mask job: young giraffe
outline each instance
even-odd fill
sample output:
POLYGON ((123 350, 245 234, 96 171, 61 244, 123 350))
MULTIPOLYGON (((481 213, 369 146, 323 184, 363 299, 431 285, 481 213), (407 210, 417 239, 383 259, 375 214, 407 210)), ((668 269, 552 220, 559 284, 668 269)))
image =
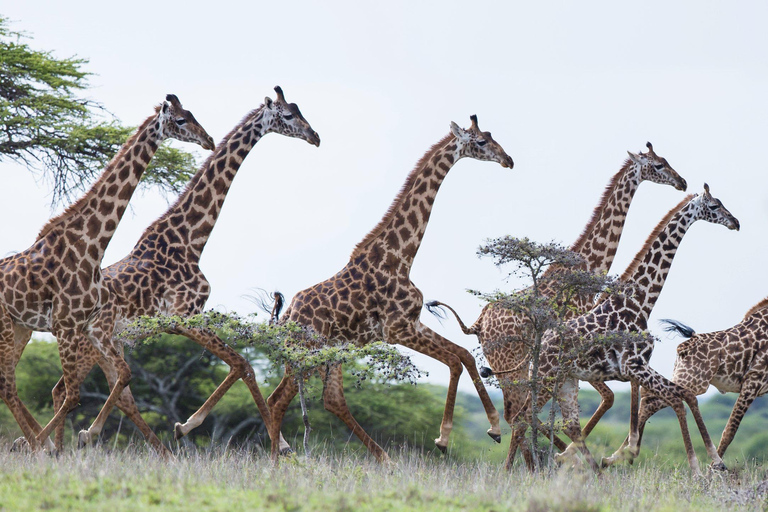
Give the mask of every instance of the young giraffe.
MULTIPOLYGON (((739 230, 739 222, 718 200, 710 195, 707 184, 703 194, 689 196, 669 212, 656 227, 620 280, 634 284, 632 293, 613 296, 603 301, 590 312, 568 321, 568 330, 561 341, 557 333, 550 331, 543 338, 539 369, 541 382, 560 377, 562 381, 556 397, 562 412, 565 433, 574 443, 565 451, 581 450, 592 468, 599 472, 597 465, 583 441, 584 436, 579 425, 578 381, 631 381, 633 385, 630 450, 637 454, 637 387, 641 385, 652 391, 675 410, 678 417, 690 465, 694 473, 699 473, 699 466, 690 440, 683 401, 687 403, 693 414, 714 467, 724 468, 701 417, 695 394, 679 386, 660 375, 648 365, 654 347, 652 338, 645 337, 629 341, 590 345, 592 337, 617 332, 646 332, 648 318, 661 291, 679 245, 690 226, 698 220, 724 225, 730 229, 739 230), (573 357, 562 365, 558 361, 561 352, 573 357)), ((514 433, 510 445, 510 453, 514 451, 526 428, 524 424, 514 433)), ((539 398, 539 405, 543 406, 552 396, 545 388, 539 398)), ((530 421, 530 396, 521 412, 530 421)))
MULTIPOLYGON (((96 337, 99 344, 115 344, 115 349, 122 354, 123 346, 119 340, 112 341, 116 327, 124 326, 142 316, 170 315, 189 316, 201 313, 210 293, 210 285, 198 265, 203 250, 214 227, 234 178, 245 158, 263 136, 273 132, 287 136, 300 138, 318 147, 321 139, 303 116, 297 105, 286 101, 279 85, 275 102, 267 96, 263 105, 251 112, 221 141, 216 150, 201 167, 174 204, 161 217, 148 227, 129 255, 103 270, 104 282, 111 292, 110 300, 94 320, 89 335, 80 337, 76 384, 80 386, 93 366, 98 362, 112 387, 117 380, 117 369, 95 349, 89 338, 96 337)), ((230 366, 230 371, 225 380, 198 411, 184 425, 176 424, 175 431, 177 440, 200 424, 213 407, 238 379, 242 378, 248 387, 266 424, 269 424, 269 412, 257 384, 253 370, 248 361, 208 330, 179 328, 172 333, 186 336, 207 349, 230 366)), ((157 451, 165 452, 165 448, 140 415, 129 387, 125 386, 116 404, 140 430, 157 451)), ((100 433, 110 412, 104 407, 90 428, 79 433, 79 445, 87 444, 100 433)), ((54 389, 54 405, 64 401, 63 378, 54 389)), ((60 424, 56 434, 56 445, 59 449, 63 444, 64 425, 60 424)))
MULTIPOLYGON (((361 345, 380 340, 402 345, 437 359, 450 367, 450 382, 440 436, 434 443, 444 452, 447 447, 458 383, 463 364, 469 372, 485 408, 491 427, 487 433, 500 442, 499 417, 479 377, 474 360, 469 352, 435 333, 419 321, 423 300, 422 294, 409 278, 410 270, 424 234, 438 189, 452 166, 460 159, 465 157, 498 162, 502 167, 513 168, 513 161, 489 133, 480 131, 476 116, 471 116, 472 126, 466 130, 451 122, 451 133, 436 144, 418 162, 382 220, 355 248, 347 265, 333 277, 301 292, 295 296, 282 321, 293 321, 311 329, 328 343, 346 341, 361 345)), ((380 461, 389 459, 386 452, 366 434, 350 413, 344 397, 341 366, 335 365, 322 372, 324 407, 342 420, 380 461)), ((286 366, 285 376, 268 400, 272 418, 270 438, 277 437, 286 409, 299 390, 290 366, 286 366)))
MULTIPOLYGON (((586 227, 570 248, 584 259, 584 269, 597 273, 607 273, 613 262, 632 200, 641 183, 645 181, 674 186, 678 190, 686 191, 687 183, 669 164, 665 158, 658 156, 648 141, 648 152, 637 154, 628 152, 629 156, 621 168, 610 180, 586 227)), ((455 311, 445 304, 434 301, 427 306, 444 306, 454 313, 464 333, 477 335, 489 365, 497 373, 504 400, 504 419, 512 426, 511 422, 526 400, 527 390, 513 383, 527 379, 529 356, 528 343, 524 343, 526 319, 513 311, 493 303, 486 305, 473 325, 467 328, 455 311)), ((586 436, 601 417, 613 404, 613 392, 602 382, 591 383, 602 396, 601 404, 584 430, 586 436)), ((573 298, 573 308, 568 310, 568 319, 587 312, 595 305, 593 296, 580 295, 573 298)), ((524 443, 523 448, 526 461, 530 466, 531 461, 528 446, 524 443)), ((559 269, 550 267, 543 276, 544 281, 559 269)), ((541 291, 545 296, 553 296, 554 290, 546 288, 541 291)), ((561 450, 567 446, 557 437, 555 442, 561 450)))
MULTIPOLYGON (((664 320, 672 326, 666 330, 675 330, 688 340, 678 346, 672 381, 697 395, 703 394, 712 384, 722 393, 733 392, 739 395, 722 435, 718 448, 718 454, 722 457, 733 439, 741 421, 754 399, 768 392, 768 346, 765 341, 768 337, 768 297, 751 308, 740 323, 728 329, 714 332, 698 334, 688 327, 676 321, 664 320)), ((637 445, 639 450, 645 424, 651 416, 667 405, 652 393, 643 393, 640 407, 637 445)), ((603 466, 610 466, 624 454, 628 441, 623 444, 611 457, 603 458, 603 466)))
MULTIPOLYGON (((161 142, 168 137, 199 144, 206 149, 214 149, 214 142, 189 111, 183 109, 177 97, 169 94, 165 102, 147 119, 123 146, 88 192, 60 215, 49 221, 41 230, 35 242, 29 249, 0 261, 0 394, 10 409, 32 449, 36 449, 79 401, 79 387, 75 385, 78 337, 90 329, 90 323, 101 307, 109 301, 109 291, 102 279, 100 264, 106 248, 144 171, 161 142), (57 339, 67 397, 43 430, 17 396, 15 381, 15 368, 33 330, 51 332, 57 339)), ((119 382, 124 385, 130 378, 130 369, 118 352, 94 341, 97 350, 117 368, 119 382)), ((108 400, 114 402, 122 387, 114 386, 108 400)))

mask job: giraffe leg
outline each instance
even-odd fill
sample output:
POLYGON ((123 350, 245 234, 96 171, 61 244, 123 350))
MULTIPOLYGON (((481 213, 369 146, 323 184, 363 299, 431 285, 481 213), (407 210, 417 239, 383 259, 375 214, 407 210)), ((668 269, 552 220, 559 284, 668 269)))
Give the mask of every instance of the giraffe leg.
MULTIPOLYGON (((106 364, 102 367, 106 374, 110 374, 111 370, 116 373, 117 377, 114 383, 111 387, 110 394, 96 418, 88 430, 82 430, 78 436, 78 443, 81 447, 88 443, 101 432, 112 410, 117 403, 131 379, 131 371, 129 366, 118 349, 111 344, 111 333, 108 337, 102 337, 92 336, 90 339, 99 351, 106 364), (110 340, 109 344, 105 346, 99 341, 105 339, 110 340)), ((67 395, 69 395, 69 386, 67 386, 67 395)))
POLYGON ((54 333, 57 339, 65 386, 65 399, 62 405, 55 413, 53 417, 48 423, 37 435, 37 443, 49 437, 58 424, 63 422, 67 414, 79 404, 80 393, 79 386, 77 382, 77 360, 76 356, 77 338, 78 336, 75 330, 67 328, 68 329, 56 329, 54 333))
MULTIPOLYGON (((171 452, 167 449, 145 421, 139 411, 129 386, 125 386, 115 402, 115 406, 124 413, 127 418, 135 424, 146 440, 158 454, 166 458, 172 457, 171 452)), ((96 350, 94 355, 98 357, 97 362, 105 375, 110 389, 114 389, 119 377, 117 369, 107 359, 102 359, 96 350)), ((96 421, 86 430, 81 430, 78 436, 78 443, 80 447, 90 444, 100 435, 104 425, 96 421)), ((80 365, 79 382, 84 381, 89 369, 84 365, 80 365)))
POLYGON ((629 435, 625 439, 621 446, 609 457, 604 457, 601 462, 601 466, 604 468, 608 467, 623 459, 632 464, 634 460, 639 454, 644 428, 647 421, 658 411, 669 405, 659 398, 644 391, 640 404, 637 425, 637 438, 634 451, 629 449, 631 444, 629 435))
MULTIPOLYGON (((289 365, 286 365, 285 373, 283 378, 278 386, 273 392, 268 399, 268 404, 271 415, 270 430, 269 434, 271 440, 279 436, 281 438, 280 430, 284 417, 286 411, 290 403, 298 392, 298 386, 295 380, 289 365)), ((271 443, 271 458, 276 461, 278 456, 279 445, 275 443, 271 443)))
MULTIPOLYGON (((281 379, 281 381, 266 401, 271 415, 272 413, 274 401, 283 393, 287 384, 287 379, 281 379)), ((293 450, 287 442, 281 432, 279 432, 279 455, 288 455, 294 452, 293 450)))
POLYGON ((430 336, 436 345, 440 346, 460 359, 461 362, 468 372, 480 398, 491 426, 486 433, 497 443, 501 443, 501 433, 499 423, 499 414, 490 398, 477 369, 476 361, 469 351, 443 337, 422 324, 420 324, 417 330, 430 336))
MULTIPOLYGON (((398 329, 386 329, 385 338, 389 343, 396 343, 412 349, 438 360, 447 365, 450 370, 450 378, 444 412, 440 430, 440 437, 435 440, 435 445, 444 453, 447 449, 449 438, 453 424, 453 415, 459 379, 463 370, 462 360, 456 355, 446 349, 445 344, 436 338, 437 334, 421 324, 415 324, 400 325, 398 329)), ((496 419, 491 421, 492 427, 488 432, 493 438, 495 434, 500 440, 500 431, 498 414, 491 404, 496 419)), ((492 415, 486 410, 490 420, 492 415)), ((483 383, 479 382, 481 388, 483 383)))
MULTIPOLYGON (((610 388, 603 382, 596 381, 590 383, 601 396, 601 402, 598 408, 592 416, 582 431, 583 438, 586 439, 599 421, 608 410, 613 406, 614 400, 614 394, 610 388)), ((569 454, 573 452, 575 448, 571 444, 565 449, 569 454)))
POLYGON ((344 422, 376 458, 380 462, 388 462, 389 458, 387 454, 364 430, 357 422, 352 415, 347 406, 343 391, 343 378, 341 365, 335 365, 328 371, 321 370, 321 375, 324 381, 323 400, 325 409, 331 412, 344 422))
MULTIPOLYGON (((174 430, 176 439, 180 439, 190 431, 201 424, 216 404, 237 380, 243 379, 252 395, 265 425, 270 433, 271 414, 256 381, 253 368, 244 357, 225 344, 221 339, 212 332, 199 329, 192 329, 178 328, 176 333, 187 337, 211 352, 230 366, 230 371, 225 379, 202 406, 184 424, 176 423, 174 430)), ((271 439, 272 444, 277 442, 271 439)))
POLYGON ((744 415, 752 403, 759 394, 760 390, 764 383, 762 376, 756 377, 754 373, 748 375, 742 384, 739 396, 733 408, 720 440, 717 450, 719 455, 722 457, 733 439, 744 415))
MULTIPOLYGON (((722 463, 703 423, 696 399, 695 394, 673 383, 645 364, 637 358, 630 358, 624 365, 624 373, 664 401, 673 408, 678 418, 689 463, 694 474, 700 475, 700 468, 692 444, 687 424, 685 409, 683 401, 687 402, 693 414, 708 452, 713 460, 713 464, 718 465, 722 463)), ((630 450, 634 448, 631 443, 634 436, 630 433, 630 450)), ((634 439, 638 439, 639 435, 635 434, 634 439)))
POLYGON ((597 475, 601 472, 594 458, 584 442, 584 438, 579 420, 578 389, 578 380, 567 379, 561 384, 557 397, 563 418, 564 426, 564 433, 572 440, 572 444, 581 452, 592 469, 597 475))
POLYGON ((601 402, 598 408, 592 416, 587 424, 582 431, 583 438, 586 438, 591 432, 602 417, 614 404, 614 394, 610 388, 603 382, 589 382, 601 396, 601 402))

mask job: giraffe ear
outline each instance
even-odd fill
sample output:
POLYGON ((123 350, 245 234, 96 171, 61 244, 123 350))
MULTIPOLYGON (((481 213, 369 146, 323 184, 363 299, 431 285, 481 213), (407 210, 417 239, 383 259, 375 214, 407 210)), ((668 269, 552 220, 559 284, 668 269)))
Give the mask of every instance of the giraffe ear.
POLYGON ((450 125, 450 129, 452 134, 457 138, 463 138, 465 135, 465 131, 459 126, 454 122, 452 121, 450 125))
POLYGON ((163 114, 168 113, 170 105, 169 104, 167 101, 164 101, 162 105, 162 112, 165 113, 163 114))
POLYGON ((641 158, 640 156, 629 151, 627 151, 628 154, 630 159, 635 163, 638 164, 642 164, 641 158))
POLYGON ((269 97, 265 97, 264 103, 266 108, 271 110, 273 107, 273 100, 269 97))

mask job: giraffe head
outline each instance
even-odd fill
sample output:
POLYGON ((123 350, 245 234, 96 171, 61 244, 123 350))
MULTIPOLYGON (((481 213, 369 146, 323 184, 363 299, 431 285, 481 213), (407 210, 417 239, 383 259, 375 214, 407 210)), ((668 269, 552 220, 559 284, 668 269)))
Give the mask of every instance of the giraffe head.
POLYGON ((266 96, 264 104, 264 129, 265 133, 274 132, 290 137, 300 138, 311 144, 319 147, 320 143, 319 135, 313 129, 303 116, 295 103, 287 103, 280 86, 276 86, 274 89, 278 95, 276 101, 266 96))
POLYGON ((464 157, 469 157, 479 160, 494 161, 506 168, 513 168, 514 163, 512 159, 492 137, 490 132, 482 132, 478 127, 476 114, 469 117, 472 123, 470 128, 465 130, 458 126, 455 122, 451 122, 450 128, 452 133, 456 139, 457 147, 457 160, 464 157))
POLYGON ((173 138, 182 141, 196 143, 208 150, 212 150, 216 147, 213 139, 197 121, 191 112, 183 108, 177 96, 169 93, 161 106, 160 117, 163 138, 173 138))
POLYGON ((725 207, 720 200, 714 197, 710 193, 709 187, 705 182, 704 187, 704 191, 701 195, 697 195, 690 201, 698 206, 695 214, 696 218, 717 224, 721 224, 732 230, 740 230, 740 223, 725 207))
POLYGON ((628 151, 629 157, 640 177, 640 181, 649 181, 661 184, 671 185, 678 190, 685 191, 687 188, 687 183, 669 164, 666 159, 657 155, 654 151, 651 143, 647 141, 646 146, 649 152, 635 154, 628 151))

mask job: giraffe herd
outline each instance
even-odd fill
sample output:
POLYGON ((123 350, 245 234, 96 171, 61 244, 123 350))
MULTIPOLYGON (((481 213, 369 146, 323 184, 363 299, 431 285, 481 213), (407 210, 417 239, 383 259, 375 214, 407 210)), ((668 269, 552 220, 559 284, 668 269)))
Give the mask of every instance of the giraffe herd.
MULTIPOLYGON (((111 410, 116 406, 135 424, 158 454, 171 454, 141 416, 130 389, 131 371, 116 333, 141 316, 174 315, 186 317, 202 312, 211 289, 198 263, 238 170, 259 139, 272 131, 319 147, 321 140, 295 104, 286 101, 281 87, 275 87, 276 96, 245 116, 218 145, 172 94, 136 130, 85 195, 43 227, 31 248, 0 261, 0 395, 21 428, 29 449, 62 450, 65 417, 79 402, 79 388, 94 365, 102 367, 111 392, 91 426, 77 435, 80 447, 98 437, 111 410), (194 143, 213 152, 168 211, 147 228, 131 252, 115 264, 101 269, 103 255, 142 176, 159 144, 167 137, 194 143), (53 390, 55 414, 47 425, 40 425, 18 397, 14 370, 33 331, 51 332, 57 339, 63 375, 53 390)), ((734 328, 702 335, 671 319, 669 327, 689 339, 680 345, 671 381, 649 367, 653 338, 641 337, 589 347, 565 363, 557 357, 563 343, 574 349, 602 335, 617 331, 645 333, 650 314, 660 294, 679 244, 692 224, 700 220, 739 230, 739 222, 704 184, 704 192, 689 195, 663 217, 620 280, 633 285, 631 293, 603 297, 577 296, 567 319, 565 336, 549 331, 544 337, 538 367, 542 378, 565 376, 557 391, 545 387, 537 399, 539 406, 554 398, 559 403, 569 446, 555 436, 561 459, 579 451, 596 473, 601 470, 584 441, 615 399, 605 381, 629 381, 632 386, 630 432, 624 444, 601 464, 606 466, 638 455, 645 421, 667 405, 676 412, 692 472, 700 472, 688 430, 684 403, 691 411, 714 468, 724 468, 722 457, 751 401, 768 390, 768 298, 758 304, 734 328), (740 393, 718 448, 714 446, 699 411, 696 397, 712 384, 723 392, 740 393), (600 406, 583 430, 579 424, 578 381, 589 381, 603 397, 600 406)), ((484 386, 471 353, 420 323, 424 295, 410 279, 411 268, 421 243, 439 187, 453 166, 463 158, 494 162, 511 170, 514 162, 489 132, 482 131, 475 115, 466 130, 451 122, 449 133, 428 150, 417 163, 381 221, 355 246, 346 265, 335 275, 296 294, 279 323, 295 322, 313 334, 300 341, 313 346, 346 342, 360 346, 377 341, 399 344, 447 364, 451 375, 437 445, 444 453, 449 443, 459 379, 464 369, 469 373, 490 423, 488 436, 501 442, 500 418, 484 386)), ((491 368, 498 374, 504 398, 504 420, 513 428, 506 464, 510 468, 519 445, 530 468, 532 455, 523 435, 530 420, 530 393, 512 382, 527 379, 531 362, 527 344, 521 341, 526 319, 497 303, 490 303, 469 329, 450 306, 465 334, 476 334, 491 368)), ((643 180, 687 190, 687 182, 648 144, 646 153, 632 153, 609 183, 586 228, 570 249, 581 256, 587 270, 605 274, 612 266, 632 199, 643 180)), ((230 373, 194 415, 173 427, 177 440, 199 425, 236 380, 244 380, 268 429, 273 459, 291 449, 280 433, 285 412, 300 388, 290 364, 277 388, 265 401, 249 362, 208 330, 178 326, 172 330, 203 346, 230 366, 230 373)), ((380 462, 388 460, 387 453, 360 426, 345 403, 341 366, 329 365, 321 369, 324 407, 342 420, 380 462)))

